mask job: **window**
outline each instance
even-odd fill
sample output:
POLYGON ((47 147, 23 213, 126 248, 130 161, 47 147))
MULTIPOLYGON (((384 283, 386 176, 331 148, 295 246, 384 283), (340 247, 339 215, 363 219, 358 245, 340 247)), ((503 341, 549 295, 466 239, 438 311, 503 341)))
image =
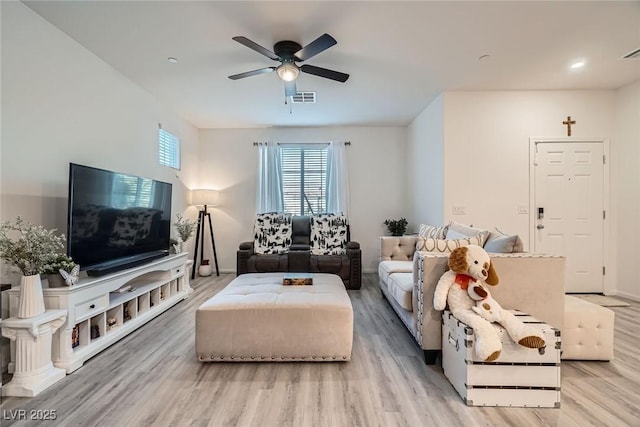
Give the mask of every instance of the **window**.
POLYGON ((178 137, 160 128, 158 136, 159 146, 159 163, 162 165, 168 166, 175 169, 180 169, 180 141, 178 137))
POLYGON ((284 212, 295 215, 309 215, 326 212, 327 199, 326 194, 327 154, 327 147, 280 146, 280 156, 282 172, 282 187, 284 206, 284 212))

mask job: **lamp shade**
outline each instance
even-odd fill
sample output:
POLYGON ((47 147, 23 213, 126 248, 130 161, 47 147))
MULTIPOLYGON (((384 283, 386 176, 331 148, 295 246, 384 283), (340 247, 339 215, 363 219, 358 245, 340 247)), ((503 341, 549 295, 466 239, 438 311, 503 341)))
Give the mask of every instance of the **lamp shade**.
POLYGON ((202 206, 217 206, 219 198, 219 192, 215 190, 200 189, 191 190, 191 205, 202 206))

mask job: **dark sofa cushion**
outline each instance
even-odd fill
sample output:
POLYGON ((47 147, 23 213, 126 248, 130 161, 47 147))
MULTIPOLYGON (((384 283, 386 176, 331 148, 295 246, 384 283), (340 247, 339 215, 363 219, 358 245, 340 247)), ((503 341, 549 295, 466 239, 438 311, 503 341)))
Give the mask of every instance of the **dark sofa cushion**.
MULTIPOLYGON (((299 245, 306 245, 308 249, 310 243, 311 220, 309 216, 292 216, 292 246, 299 245)), ((293 250, 299 250, 301 249, 296 249, 290 248, 293 250)))

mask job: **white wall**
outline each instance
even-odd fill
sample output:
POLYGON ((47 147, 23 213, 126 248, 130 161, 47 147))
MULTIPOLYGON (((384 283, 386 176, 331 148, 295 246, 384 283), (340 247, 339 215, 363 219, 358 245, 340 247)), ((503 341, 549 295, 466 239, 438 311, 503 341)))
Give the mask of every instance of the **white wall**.
POLYGON ((2 2, 2 91, 1 202, 0 215, 3 220, 14 220, 18 215, 37 224, 66 231, 69 161, 158 179, 173 183, 173 212, 183 212, 186 205, 184 187, 193 185, 198 174, 197 152, 198 138, 197 130, 155 99, 56 28, 19 2, 2 2), (182 172, 177 180, 175 170, 157 165, 157 134, 158 124, 182 138, 182 172))
POLYGON ((416 117, 408 127, 408 132, 406 156, 407 168, 407 203, 409 215, 410 229, 416 233, 421 223, 436 225, 443 225, 444 177, 444 95, 440 95, 420 114, 416 117))
POLYGON ((612 142, 612 179, 616 184, 612 190, 612 204, 616 210, 616 221, 617 225, 614 231, 614 237, 617 243, 617 294, 634 299, 640 300, 640 229, 640 81, 633 83, 616 91, 615 104, 615 137, 612 142))
MULTIPOLYGON (((350 178, 351 239, 360 243, 363 254, 363 271, 374 272, 377 268, 379 247, 378 236, 386 234, 383 220, 407 215, 404 183, 406 127, 328 127, 324 128, 280 128, 200 130, 200 187, 220 190, 220 206, 213 210, 214 229, 219 263, 221 271, 236 272, 236 251, 240 242, 251 240, 255 213, 257 158, 257 147, 252 146, 254 141, 299 142, 321 142, 333 140, 352 141, 347 149, 350 178)), ((211 252, 209 243, 206 251, 211 252)))
POLYGON ((528 249, 530 240, 529 231, 531 206, 528 214, 518 214, 518 204, 529 204, 529 137, 557 137, 566 136, 566 126, 561 123, 569 115, 577 122, 572 128, 572 137, 596 137, 610 139, 613 133, 614 113, 614 91, 545 91, 497 92, 449 92, 445 93, 444 206, 444 216, 447 221, 452 220, 486 228, 499 227, 505 232, 519 234, 528 249), (465 206, 466 215, 452 215, 453 205, 465 206))

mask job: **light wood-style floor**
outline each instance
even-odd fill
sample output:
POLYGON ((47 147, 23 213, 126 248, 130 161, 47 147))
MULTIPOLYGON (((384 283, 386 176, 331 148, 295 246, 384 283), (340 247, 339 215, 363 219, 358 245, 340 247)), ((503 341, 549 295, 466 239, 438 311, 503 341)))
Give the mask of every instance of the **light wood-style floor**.
POLYGON ((223 288, 234 276, 230 274, 199 279, 192 283, 195 291, 189 298, 95 357, 75 372, 34 398, 4 398, 0 407, 0 425, 129 426, 482 426, 640 426, 640 302, 631 302, 631 307, 616 307, 615 358, 613 362, 562 362, 562 403, 560 409, 467 407, 444 376, 440 364, 426 366, 422 360, 422 353, 377 289, 377 274, 366 274, 361 291, 350 291, 355 317, 352 361, 344 363, 198 363, 194 351, 194 312, 200 304, 223 288), (58 420, 48 423, 9 420, 11 412, 17 409, 56 410, 58 420))

